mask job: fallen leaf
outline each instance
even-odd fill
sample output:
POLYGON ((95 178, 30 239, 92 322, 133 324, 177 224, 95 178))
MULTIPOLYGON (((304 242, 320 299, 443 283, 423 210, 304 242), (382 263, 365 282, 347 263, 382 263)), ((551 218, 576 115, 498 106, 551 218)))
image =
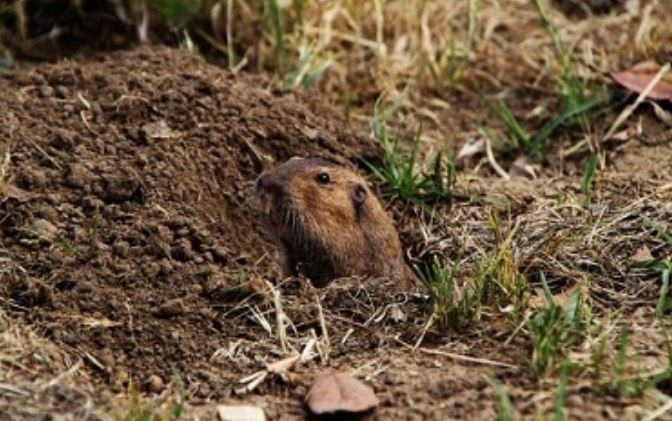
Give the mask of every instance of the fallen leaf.
POLYGON ((239 406, 218 405, 217 411, 220 421, 265 421, 265 415, 262 409, 258 407, 241 405, 239 406))
MULTIPOLYGON (((620 72, 612 72, 611 75, 614 80, 629 90, 640 93, 644 90, 656 75, 661 68, 658 64, 650 61, 646 61, 638 64, 627 70, 620 72)), ((668 100, 672 101, 672 77, 668 74, 663 77, 650 92, 647 97, 660 100, 668 100)))
POLYGON ((357 413, 366 411, 375 407, 380 403, 372 389, 360 381, 343 372, 328 372, 317 375, 306 397, 306 402, 311 412, 317 415, 341 412, 357 413))
POLYGON ((665 110, 659 105, 653 101, 649 101, 649 104, 653 107, 654 111, 654 112, 659 119, 659 120, 665 124, 670 127, 672 127, 672 113, 669 112, 665 110))
MULTIPOLYGON (((552 295, 554 303, 559 306, 564 307, 567 302, 572 295, 577 289, 580 285, 576 283, 565 290, 559 293, 552 295)), ((548 302, 542 291, 537 291, 537 295, 530 298, 529 303, 531 307, 536 308, 542 308, 548 306, 548 302)))
POLYGON ((652 256, 650 249, 645 245, 643 245, 638 249, 636 251, 631 258, 632 261, 636 263, 645 263, 650 261, 654 259, 653 254, 652 256))
POLYGON ((485 152, 485 143, 483 138, 473 138, 466 142, 461 148, 456 157, 456 160, 460 160, 466 158, 485 152))

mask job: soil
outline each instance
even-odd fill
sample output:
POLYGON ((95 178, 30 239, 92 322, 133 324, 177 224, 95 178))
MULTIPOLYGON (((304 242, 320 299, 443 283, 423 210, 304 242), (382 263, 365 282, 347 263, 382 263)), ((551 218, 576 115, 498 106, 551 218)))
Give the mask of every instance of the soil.
MULTIPOLYGON (((318 291, 303 279, 282 280, 273 248, 260 229, 250 193, 253 180, 267 166, 295 155, 321 157, 353 166, 359 156, 375 160, 380 151, 361 128, 353 127, 338 114, 310 96, 268 91, 264 77, 235 76, 186 52, 152 47, 0 73, 0 144, 9 160, 2 166, 5 177, 0 198, 0 257, 16 264, 4 273, 0 306, 14 318, 34 327, 40 334, 83 359, 99 390, 123 392, 131 381, 148 393, 161 393, 176 373, 188 385, 190 405, 209 402, 242 402, 262 406, 270 419, 304 418, 303 400, 315 372, 325 366, 355 372, 371 384, 383 402, 374 416, 383 419, 494 418, 496 401, 488 377, 506 378, 513 387, 512 398, 523 415, 533 417, 539 409, 529 390, 555 387, 537 383, 524 364, 531 345, 519 335, 513 335, 507 322, 486 315, 458 332, 438 334, 430 329, 421 351, 413 353, 407 348, 422 334, 427 319, 426 296, 417 292, 393 293, 384 280, 344 279, 318 291), (300 352, 311 336, 330 337, 330 348, 318 359, 296 367, 289 376, 274 376, 248 394, 238 394, 241 379, 286 356, 278 345, 273 291, 278 291, 289 325, 288 347, 300 352), (477 355, 481 362, 460 360, 456 355, 477 355), (405 322, 390 316, 400 308, 405 322), (328 322, 326 333, 320 321, 320 311, 328 322)), ((636 144, 611 154, 615 166, 641 170, 632 180, 599 178, 601 200, 616 207, 632 203, 623 192, 650 198, 658 191, 669 202, 670 174, 650 169, 650 158, 655 156, 660 168, 669 168, 672 158, 668 144, 647 147, 636 144)), ((485 197, 505 190, 507 203, 501 214, 531 212, 561 195, 580 194, 580 172, 562 181, 548 178, 531 183, 524 178, 505 185, 488 180, 474 189, 485 197), (531 198, 532 189, 546 198, 531 198)), ((608 396, 570 392, 570 417, 619 418, 622 414, 620 403, 604 410, 608 396)), ((421 235, 415 216, 395 207, 405 245, 410 247, 421 235)), ((451 223, 488 220, 479 202, 467 202, 454 209, 451 223)), ((656 299, 657 286, 650 276, 635 287, 648 307, 656 299)), ((456 246, 462 238, 457 230, 442 237, 435 247, 456 246)), ((603 272, 604 279, 626 278, 620 265, 603 272)), ((568 228, 578 216, 568 213, 558 229, 568 228)), ((630 255, 638 243, 623 244, 622 256, 630 255)), ((657 204, 642 211, 672 214, 657 204)), ((495 239, 485 235, 481 240, 490 245, 495 239)))
MULTIPOLYGON (((29 309, 24 317, 40 327, 45 335, 100 362, 100 380, 111 381, 131 373, 142 381, 154 373, 169 381, 173 368, 190 377, 203 368, 216 350, 228 346, 230 339, 249 336, 250 323, 222 314, 240 299, 235 282, 245 270, 261 271, 272 280, 278 272, 271 246, 263 239, 251 201, 250 186, 265 164, 297 155, 322 157, 348 164, 346 160, 377 153, 371 141, 349 130, 343 120, 308 97, 298 101, 293 94, 266 93, 263 78, 237 78, 184 52, 156 49, 105 55, 84 64, 72 61, 1 75, 0 90, 7 94, 0 105, 0 135, 5 153, 11 153, 8 189, 1 205, 2 247, 26 272, 8 288, 11 299, 29 309)), ((214 375, 219 384, 227 384, 242 368, 221 367, 226 376, 214 375)))

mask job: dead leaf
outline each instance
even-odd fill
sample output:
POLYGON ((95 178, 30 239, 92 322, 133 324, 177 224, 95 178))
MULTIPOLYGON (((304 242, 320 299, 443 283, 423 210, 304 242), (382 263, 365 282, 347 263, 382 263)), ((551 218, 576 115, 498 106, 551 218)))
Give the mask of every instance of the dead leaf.
MULTIPOLYGON (((579 283, 575 283, 575 284, 563 291, 559 293, 553 295, 553 302, 559 306, 564 307, 567 302, 572 295, 579 287, 579 283)), ((542 308, 548 305, 548 302, 544 294, 539 291, 537 295, 530 298, 529 303, 531 307, 536 308, 542 308)))
POLYGON ((649 101, 649 104, 653 107, 654 111, 654 112, 659 119, 659 120, 665 124, 670 127, 672 127, 672 113, 663 109, 661 106, 656 103, 652 101, 649 101))
POLYGON ((457 155, 456 158, 458 161, 472 156, 483 153, 485 150, 485 143, 483 138, 472 138, 463 145, 457 155))
POLYGON ((306 402, 311 412, 317 415, 341 412, 357 413, 369 410, 377 406, 379 401, 372 389, 360 381, 343 372, 328 372, 317 375, 306 397, 306 402))
POLYGON ((653 255, 652 255, 650 250, 646 245, 642 245, 633 255, 630 260, 636 263, 645 263, 650 261, 654 259, 653 255))
MULTIPOLYGON (((614 80, 629 90, 639 93, 643 92, 644 90, 660 70, 661 66, 654 62, 647 61, 638 64, 627 70, 620 72, 612 72, 611 75, 614 80)), ((668 74, 663 77, 646 97, 659 100, 668 100, 672 101, 672 77, 668 74)))

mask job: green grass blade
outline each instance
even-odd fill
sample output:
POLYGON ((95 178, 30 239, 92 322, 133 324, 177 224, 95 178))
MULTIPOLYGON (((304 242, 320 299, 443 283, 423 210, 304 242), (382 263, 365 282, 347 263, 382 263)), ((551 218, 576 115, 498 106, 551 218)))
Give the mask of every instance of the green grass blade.
POLYGON ((591 206, 592 184, 593 178, 595 174, 597 161, 597 157, 595 154, 591 154, 588 159, 585 166, 584 171, 582 183, 582 188, 584 196, 584 201, 583 206, 585 209, 589 210, 591 206))
POLYGON ((563 125, 574 117, 587 112, 599 105, 603 104, 605 100, 602 98, 596 98, 582 103, 574 108, 570 108, 565 111, 548 122, 544 125, 537 135, 535 135, 531 142, 531 153, 534 155, 539 155, 547 145, 547 142, 552 133, 559 127, 563 125))
POLYGON ((661 278, 662 278, 662 283, 658 301, 656 307, 655 314, 658 319, 662 318, 665 312, 668 308, 669 283, 670 273, 672 269, 672 262, 670 262, 667 268, 663 270, 661 278))
POLYGON ((496 397, 496 401, 495 405, 496 409, 496 421, 511 421, 515 420, 513 407, 506 387, 498 380, 494 377, 489 376, 485 378, 492 388, 496 397))
POLYGON ((560 367, 560 377, 555 399, 555 407, 553 419, 555 421, 563 421, 565 418, 565 410, 567 390, 568 376, 570 364, 568 360, 564 360, 560 367))

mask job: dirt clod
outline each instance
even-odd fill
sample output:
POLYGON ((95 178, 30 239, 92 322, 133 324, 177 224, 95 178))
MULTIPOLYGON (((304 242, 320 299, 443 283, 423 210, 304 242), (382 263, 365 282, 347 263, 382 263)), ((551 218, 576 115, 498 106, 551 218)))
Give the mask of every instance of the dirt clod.
POLYGON ((162 391, 164 387, 164 383, 162 378, 160 376, 156 375, 152 375, 145 381, 145 386, 147 390, 154 393, 158 393, 162 391))
POLYGON ((162 318, 169 318, 177 316, 183 314, 185 310, 185 306, 183 300, 179 298, 171 300, 165 302, 159 307, 157 311, 157 315, 162 318))

